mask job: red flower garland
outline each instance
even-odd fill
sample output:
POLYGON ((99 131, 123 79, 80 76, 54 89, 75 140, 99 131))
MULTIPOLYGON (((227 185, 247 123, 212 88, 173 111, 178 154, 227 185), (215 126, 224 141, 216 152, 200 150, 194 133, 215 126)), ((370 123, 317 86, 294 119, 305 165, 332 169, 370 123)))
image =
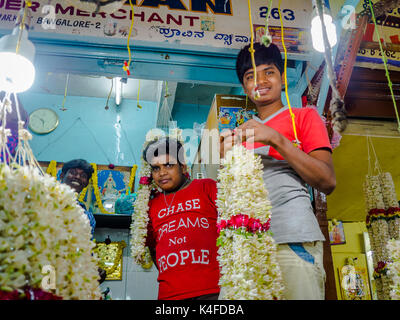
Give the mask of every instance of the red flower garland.
POLYGON ((0 300, 62 300, 63 298, 53 294, 54 293, 43 291, 42 289, 27 287, 25 289, 21 290, 14 290, 10 292, 6 291, 0 291, 0 300))
POLYGON ((219 234, 223 229, 230 228, 236 229, 242 227, 246 228, 247 231, 253 233, 261 232, 265 232, 269 230, 270 226, 270 218, 266 223, 262 224, 259 219, 250 218, 248 215, 239 214, 231 217, 230 220, 221 220, 217 225, 217 230, 219 234))
POLYGON ((386 210, 384 209, 371 209, 368 213, 368 214, 366 218, 366 223, 367 227, 370 227, 371 222, 376 220, 379 219, 389 219, 395 217, 399 217, 400 219, 400 208, 398 207, 391 207, 386 210))

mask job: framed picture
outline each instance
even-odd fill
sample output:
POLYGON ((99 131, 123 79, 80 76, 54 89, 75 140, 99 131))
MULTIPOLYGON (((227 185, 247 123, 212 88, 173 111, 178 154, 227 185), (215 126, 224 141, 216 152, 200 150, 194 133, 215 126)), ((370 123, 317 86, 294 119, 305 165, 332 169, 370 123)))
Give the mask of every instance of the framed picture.
POLYGON ((339 274, 340 283, 342 298, 344 300, 371 300, 371 296, 370 291, 368 274, 366 268, 352 265, 345 265, 338 270, 339 274))
POLYGON ((344 229, 342 221, 329 221, 328 224, 329 236, 331 245, 345 244, 346 243, 344 229))

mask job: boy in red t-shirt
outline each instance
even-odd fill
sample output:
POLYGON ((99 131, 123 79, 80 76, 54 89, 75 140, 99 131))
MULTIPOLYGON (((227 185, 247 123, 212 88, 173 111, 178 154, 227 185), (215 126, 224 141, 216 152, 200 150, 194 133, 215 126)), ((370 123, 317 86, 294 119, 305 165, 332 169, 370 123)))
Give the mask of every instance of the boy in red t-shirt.
POLYGON ((296 131, 295 136, 290 109, 282 103, 281 92, 285 81, 282 56, 277 46, 273 44, 267 47, 256 42, 254 56, 256 65, 255 76, 248 44, 239 52, 236 62, 236 69, 239 80, 242 84, 244 91, 256 106, 258 115, 241 125, 234 131, 226 131, 221 134, 221 158, 236 143, 243 143, 245 147, 260 155, 264 167, 263 177, 272 207, 271 212, 271 230, 275 241, 278 245, 278 260, 285 286, 285 298, 293 300, 302 299, 324 300, 325 272, 323 266, 323 248, 322 243, 325 239, 320 229, 312 207, 307 185, 329 194, 335 189, 336 181, 331 154, 332 150, 325 125, 317 112, 311 108, 293 108, 296 131), (257 83, 253 80, 256 75, 257 83), (295 146, 295 141, 299 147, 295 146))
POLYGON ((143 158, 151 167, 151 174, 155 184, 162 190, 149 201, 149 218, 147 242, 158 270, 159 293, 157 299, 164 300, 170 299, 175 300, 192 299, 205 300, 217 300, 219 292, 219 268, 217 260, 217 209, 215 204, 217 193, 216 181, 209 179, 199 179, 191 181, 186 172, 187 168, 182 159, 184 150, 180 142, 171 138, 163 138, 149 144, 143 152, 143 158))

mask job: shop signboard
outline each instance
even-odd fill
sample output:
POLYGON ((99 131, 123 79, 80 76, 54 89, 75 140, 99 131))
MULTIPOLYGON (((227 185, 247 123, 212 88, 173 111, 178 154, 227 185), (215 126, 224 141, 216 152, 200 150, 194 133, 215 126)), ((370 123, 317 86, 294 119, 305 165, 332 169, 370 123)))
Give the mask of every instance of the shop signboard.
MULTIPOLYGON (((211 47, 239 49, 250 42, 250 27, 247 1, 237 0, 132 0, 132 8, 128 0, 123 7, 112 13, 91 13, 80 10, 60 0, 37 0, 33 2, 26 21, 31 33, 49 33, 74 36, 76 40, 94 37, 100 42, 104 39, 126 39, 130 31, 131 17, 135 20, 131 34, 132 40, 211 47)), ((288 40, 288 51, 296 53, 308 50, 309 38, 310 19, 312 12, 312 1, 297 1, 283 0, 281 4, 281 16, 285 31, 285 36, 288 40)), ((278 8, 278 0, 274 0, 271 8, 267 7, 268 3, 264 0, 251 0, 252 20, 257 40, 264 30, 267 14, 269 13, 270 30, 275 42, 280 42, 280 20, 278 8)), ((20 9, 24 0, 0 0, 0 29, 10 29, 14 27, 20 9)))

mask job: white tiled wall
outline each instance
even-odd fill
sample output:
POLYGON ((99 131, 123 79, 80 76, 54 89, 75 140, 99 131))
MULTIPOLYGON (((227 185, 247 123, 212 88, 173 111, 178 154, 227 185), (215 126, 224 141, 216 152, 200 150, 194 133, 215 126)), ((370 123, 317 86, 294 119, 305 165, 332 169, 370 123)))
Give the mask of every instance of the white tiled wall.
POLYGON ((101 290, 104 291, 109 287, 111 291, 111 298, 114 300, 157 300, 158 286, 157 280, 158 272, 155 266, 153 264, 152 268, 147 270, 135 264, 130 254, 129 242, 130 238, 129 229, 96 228, 94 238, 98 241, 104 241, 109 236, 112 241, 119 241, 124 240, 127 245, 123 252, 123 273, 122 280, 104 281, 101 285, 101 290))

